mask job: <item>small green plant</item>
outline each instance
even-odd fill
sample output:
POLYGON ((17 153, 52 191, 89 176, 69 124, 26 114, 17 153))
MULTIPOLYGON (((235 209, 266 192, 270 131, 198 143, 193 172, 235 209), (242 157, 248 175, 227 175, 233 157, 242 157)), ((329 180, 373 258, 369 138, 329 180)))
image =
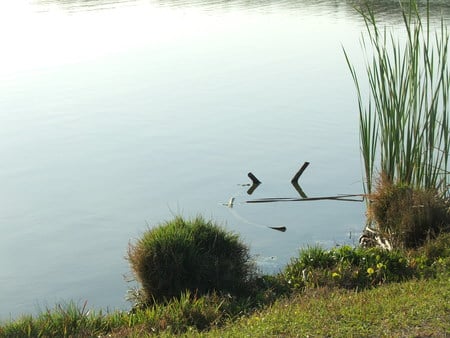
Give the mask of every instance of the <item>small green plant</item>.
POLYGON ((138 282, 141 284, 145 303, 167 300, 171 298, 177 298, 188 289, 194 294, 201 295, 214 291, 235 294, 242 294, 247 292, 251 281, 255 273, 255 267, 250 259, 248 247, 242 243, 237 235, 230 233, 210 221, 205 221, 201 216, 191 220, 185 220, 179 216, 175 219, 149 230, 134 244, 129 245, 128 259, 138 282))
POLYGON ((446 233, 442 233, 434 239, 427 241, 421 249, 423 251, 427 258, 433 260, 441 258, 450 258, 450 232, 446 233))
POLYGON ((413 270, 410 268, 407 257, 397 251, 388 251, 375 248, 366 249, 360 248, 352 248, 348 246, 343 246, 328 250, 318 247, 313 247, 301 250, 298 258, 292 259, 282 273, 282 277, 295 289, 300 289, 308 287, 313 287, 334 286, 353 289, 354 288, 364 288, 381 284, 388 282, 395 282, 410 278, 413 274, 413 270))
POLYGON ((414 250, 410 251, 410 264, 415 268, 417 276, 421 278, 433 278, 439 275, 448 274, 449 276, 450 260, 450 233, 442 233, 435 238, 427 240, 424 245, 414 250))

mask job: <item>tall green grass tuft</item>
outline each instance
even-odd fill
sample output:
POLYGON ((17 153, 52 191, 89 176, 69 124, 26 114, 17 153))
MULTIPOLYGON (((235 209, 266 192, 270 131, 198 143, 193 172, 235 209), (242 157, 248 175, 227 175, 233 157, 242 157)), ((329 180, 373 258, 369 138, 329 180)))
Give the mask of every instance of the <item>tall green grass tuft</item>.
POLYGON ((210 221, 207 221, 200 217, 188 221, 179 216, 172 220, 149 230, 134 244, 129 246, 128 259, 138 282, 142 285, 144 303, 149 303, 177 298, 187 290, 199 295, 214 291, 234 294, 238 295, 246 293, 250 283, 255 274, 254 264, 250 259, 248 247, 240 241, 238 235, 229 232, 210 221))
POLYGON ((101 312, 95 312, 87 309, 87 301, 81 305, 74 302, 70 302, 63 304, 57 304, 54 308, 45 310, 34 317, 30 315, 24 316, 13 322, 0 325, 0 337, 83 337, 94 336, 109 330, 113 327, 120 325, 112 320, 113 318, 105 315, 101 312))
POLYGON ((401 7, 401 14, 403 19, 405 39, 400 38, 379 23, 373 11, 369 5, 357 9, 364 19, 367 34, 362 39, 363 50, 369 55, 366 65, 366 74, 369 85, 369 95, 366 97, 355 68, 351 63, 348 54, 344 52, 357 91, 360 123, 360 139, 365 171, 365 192, 370 194, 374 186, 374 175, 377 170, 392 183, 405 184, 414 188, 435 189, 448 196, 447 176, 448 160, 450 145, 448 103, 450 91, 450 74, 447 62, 449 37, 446 26, 442 18, 440 27, 434 30, 430 25, 429 5, 427 0, 426 19, 422 20, 416 0, 410 0, 409 4, 401 7), (376 167, 378 160, 380 165, 376 167))

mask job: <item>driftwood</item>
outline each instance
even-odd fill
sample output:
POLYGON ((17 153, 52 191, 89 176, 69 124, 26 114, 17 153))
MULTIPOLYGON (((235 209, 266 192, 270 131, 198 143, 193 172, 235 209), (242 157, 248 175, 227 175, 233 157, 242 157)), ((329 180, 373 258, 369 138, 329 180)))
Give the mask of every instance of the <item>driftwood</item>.
POLYGON ((263 198, 245 201, 245 203, 262 203, 283 202, 298 202, 309 201, 330 200, 343 201, 362 202, 366 196, 365 194, 344 194, 346 195, 324 196, 320 197, 298 198, 263 198), (357 199, 353 197, 361 197, 357 199))
POLYGON ((379 247, 386 250, 390 251, 392 250, 392 246, 388 239, 382 236, 377 230, 372 228, 368 226, 366 226, 362 234, 359 239, 359 243, 361 247, 367 248, 374 247, 379 247))
POLYGON ((253 173, 249 172, 248 175, 248 177, 253 181, 251 182, 255 185, 257 185, 261 184, 261 180, 260 182, 253 173))
POLYGON ((250 195, 254 192, 254 191, 261 183, 262 182, 258 180, 255 175, 250 172, 249 171, 248 176, 252 181, 252 183, 251 187, 247 190, 247 194, 250 195))

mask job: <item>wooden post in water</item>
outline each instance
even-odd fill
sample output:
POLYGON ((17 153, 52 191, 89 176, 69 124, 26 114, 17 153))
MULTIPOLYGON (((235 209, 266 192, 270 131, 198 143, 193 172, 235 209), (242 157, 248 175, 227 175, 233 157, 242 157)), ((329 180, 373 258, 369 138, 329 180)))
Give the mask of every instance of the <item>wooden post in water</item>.
POLYGON ((248 176, 252 181, 252 186, 247 190, 247 194, 250 195, 254 192, 254 190, 262 183, 250 172, 249 171, 248 176))
POLYGON ((248 177, 252 180, 253 184, 258 184, 258 185, 262 183, 250 172, 248 174, 248 177))
POLYGON ((298 185, 298 181, 300 177, 309 164, 309 162, 304 162, 304 163, 297 173, 294 176, 291 181, 291 183, 302 198, 307 198, 307 196, 301 188, 299 184, 298 185))
POLYGON ((300 177, 304 171, 309 165, 311 163, 307 162, 304 162, 304 163, 297 173, 294 176, 291 181, 292 184, 297 184, 298 186, 298 181, 300 177))

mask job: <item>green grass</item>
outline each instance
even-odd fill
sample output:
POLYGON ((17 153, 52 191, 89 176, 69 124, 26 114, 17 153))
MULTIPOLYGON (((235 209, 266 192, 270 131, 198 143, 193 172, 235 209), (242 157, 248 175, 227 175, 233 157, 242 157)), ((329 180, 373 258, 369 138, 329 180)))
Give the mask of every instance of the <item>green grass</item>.
MULTIPOLYGON (((201 331, 193 325, 184 327, 185 322, 172 321, 164 309, 141 311, 135 314, 115 313, 106 315, 90 314, 85 318, 77 316, 73 317, 78 324, 76 330, 57 325, 57 319, 49 320, 48 316, 24 319, 0 327, 0 337, 148 337, 152 336, 223 337, 304 337, 309 336, 328 337, 411 337, 418 336, 443 337, 450 334, 450 278, 448 274, 432 280, 414 280, 402 283, 395 283, 359 292, 332 288, 310 289, 304 293, 299 293, 287 298, 281 298, 271 305, 247 315, 225 318, 218 328, 213 322, 211 331, 201 331), (47 331, 36 326, 47 322, 47 331), (49 330, 49 322, 53 322, 54 328, 49 330), (169 326, 178 324, 182 330, 169 326), (158 311, 162 312, 156 317, 158 311)), ((52 312, 51 316, 57 318, 59 314, 52 312)), ((74 329, 76 324, 71 323, 74 329)))
POLYGON ((278 301, 270 307, 222 328, 214 330, 197 336, 212 337, 305 337, 309 336, 324 337, 402 337, 425 336, 442 337, 450 334, 450 281, 447 277, 430 281, 411 281, 403 283, 389 285, 361 292, 347 291, 340 289, 328 289, 311 290, 305 294, 300 294, 294 297, 278 301))

